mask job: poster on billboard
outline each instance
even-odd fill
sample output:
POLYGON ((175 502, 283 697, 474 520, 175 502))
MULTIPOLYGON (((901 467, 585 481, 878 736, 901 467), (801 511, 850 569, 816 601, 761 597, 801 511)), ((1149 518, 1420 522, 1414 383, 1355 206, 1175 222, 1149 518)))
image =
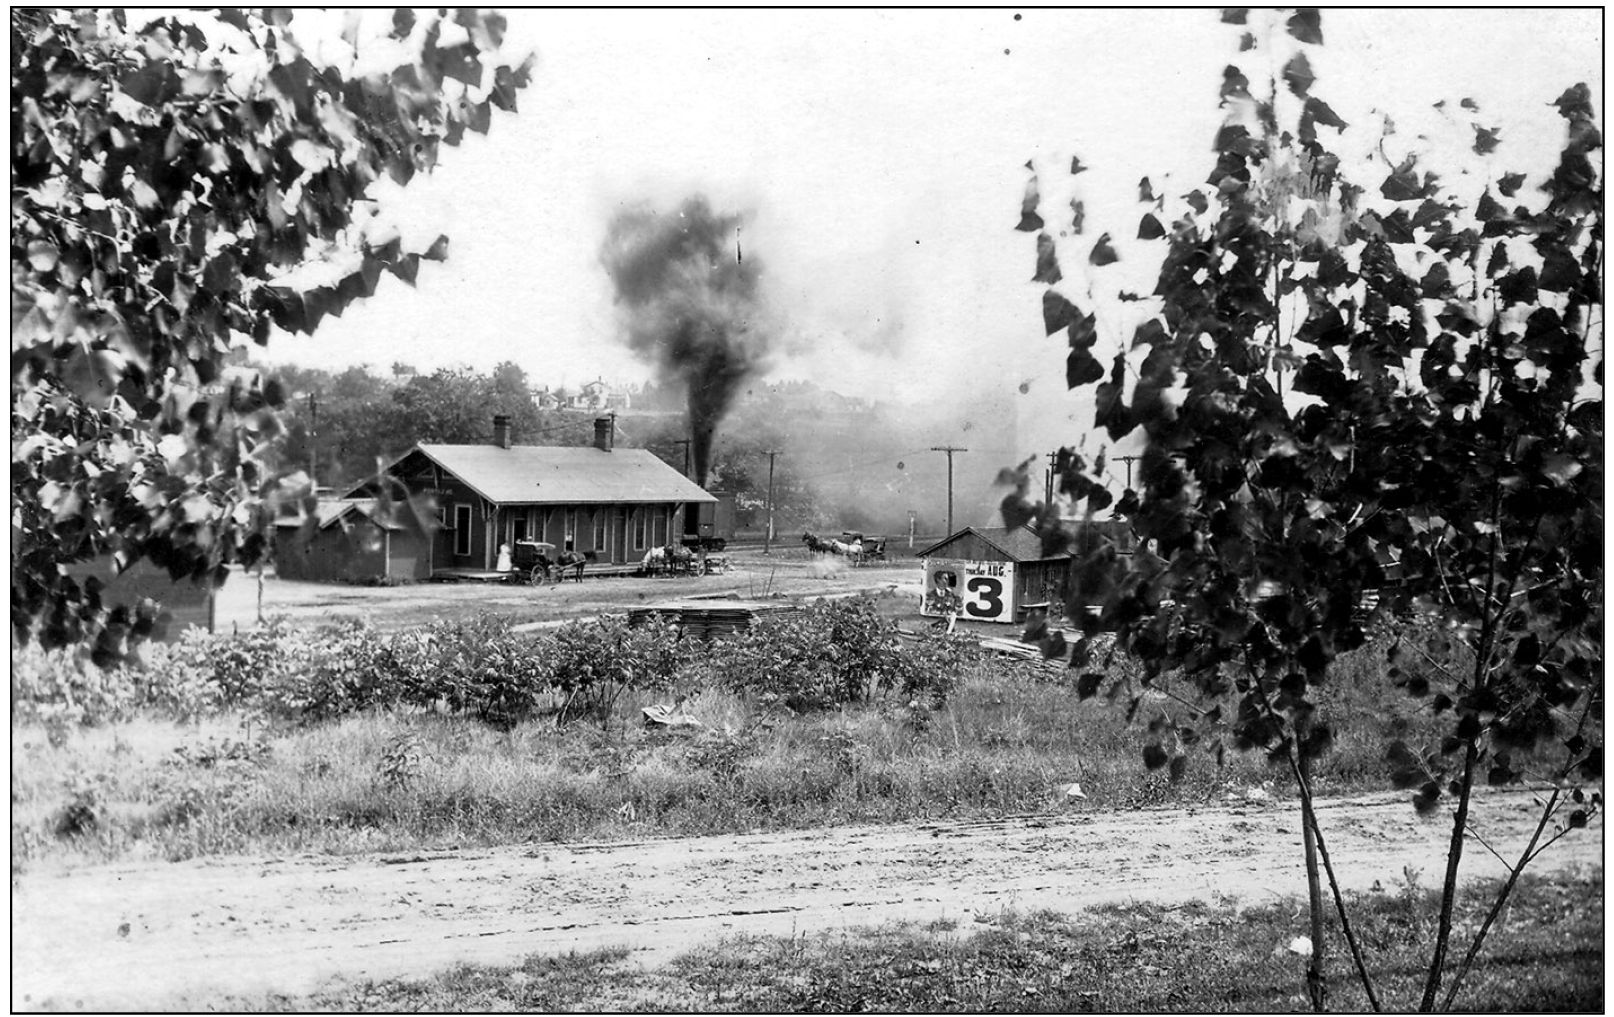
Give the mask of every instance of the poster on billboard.
POLYGON ((1011 623, 1015 620, 1015 600, 1014 564, 1008 562, 931 559, 926 561, 921 614, 930 617, 945 617, 952 613, 963 619, 1011 623))

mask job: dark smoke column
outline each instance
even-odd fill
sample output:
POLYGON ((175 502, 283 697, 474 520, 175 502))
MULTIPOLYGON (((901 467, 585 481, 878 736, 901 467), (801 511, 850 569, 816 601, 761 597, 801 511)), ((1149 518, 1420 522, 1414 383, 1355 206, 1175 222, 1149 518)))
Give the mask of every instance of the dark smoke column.
POLYGON ((661 380, 678 380, 687 394, 695 482, 705 485, 715 431, 747 376, 763 367, 771 337, 764 325, 758 297, 759 266, 754 259, 742 257, 738 242, 741 214, 715 214, 704 197, 696 194, 673 213, 637 208, 619 213, 610 224, 600 258, 616 287, 616 298, 630 348, 655 367, 661 380))

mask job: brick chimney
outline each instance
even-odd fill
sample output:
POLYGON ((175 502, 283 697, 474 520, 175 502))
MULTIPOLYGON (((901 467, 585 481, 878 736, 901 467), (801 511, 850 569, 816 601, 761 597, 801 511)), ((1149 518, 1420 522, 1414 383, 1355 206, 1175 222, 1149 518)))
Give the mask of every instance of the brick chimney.
POLYGON ((511 447, 511 431, 510 416, 503 414, 498 414, 493 417, 493 439, 495 444, 502 448, 507 449, 511 447))
POLYGON ((611 451, 614 446, 614 414, 613 416, 599 417, 594 420, 595 435, 594 446, 603 451, 611 451))

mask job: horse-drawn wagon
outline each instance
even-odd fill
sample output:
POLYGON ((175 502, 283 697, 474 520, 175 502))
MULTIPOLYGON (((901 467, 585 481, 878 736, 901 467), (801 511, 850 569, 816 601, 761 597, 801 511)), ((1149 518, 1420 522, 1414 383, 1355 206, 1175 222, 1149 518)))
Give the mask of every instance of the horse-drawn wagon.
POLYGON ((842 539, 822 538, 810 532, 803 533, 803 543, 812 554, 831 554, 845 557, 854 565, 862 565, 873 559, 885 560, 886 537, 869 536, 853 531, 843 531, 842 539))
POLYGON ((508 582, 528 583, 535 586, 560 581, 570 572, 576 580, 581 581, 586 556, 576 551, 557 552, 554 543, 520 540, 515 542, 508 568, 503 569, 508 582))
POLYGON ((856 531, 843 531, 842 540, 849 544, 861 546, 861 557, 864 562, 872 560, 885 561, 886 557, 887 537, 878 535, 869 535, 856 531))

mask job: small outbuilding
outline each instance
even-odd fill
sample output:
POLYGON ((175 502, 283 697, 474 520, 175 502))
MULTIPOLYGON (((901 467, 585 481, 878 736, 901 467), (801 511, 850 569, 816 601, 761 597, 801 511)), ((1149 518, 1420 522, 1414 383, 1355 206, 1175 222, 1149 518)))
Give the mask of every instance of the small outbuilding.
POLYGON ((431 569, 431 539, 420 527, 408 525, 408 513, 383 514, 371 498, 322 499, 317 506, 315 518, 289 517, 277 521, 273 559, 279 578, 323 582, 382 583, 410 582, 429 578, 431 569))
MULTIPOLYGON (((1070 553, 1045 555, 1040 537, 1030 527, 980 528, 969 526, 917 552, 925 567, 921 613, 935 618, 953 614, 968 620, 1014 623, 1024 619, 1028 606, 1063 602, 1069 589, 1074 556, 1070 553)), ((1083 544, 1100 539, 1112 539, 1123 553, 1131 550, 1130 531, 1124 523, 1092 522, 1081 525, 1083 544)))

